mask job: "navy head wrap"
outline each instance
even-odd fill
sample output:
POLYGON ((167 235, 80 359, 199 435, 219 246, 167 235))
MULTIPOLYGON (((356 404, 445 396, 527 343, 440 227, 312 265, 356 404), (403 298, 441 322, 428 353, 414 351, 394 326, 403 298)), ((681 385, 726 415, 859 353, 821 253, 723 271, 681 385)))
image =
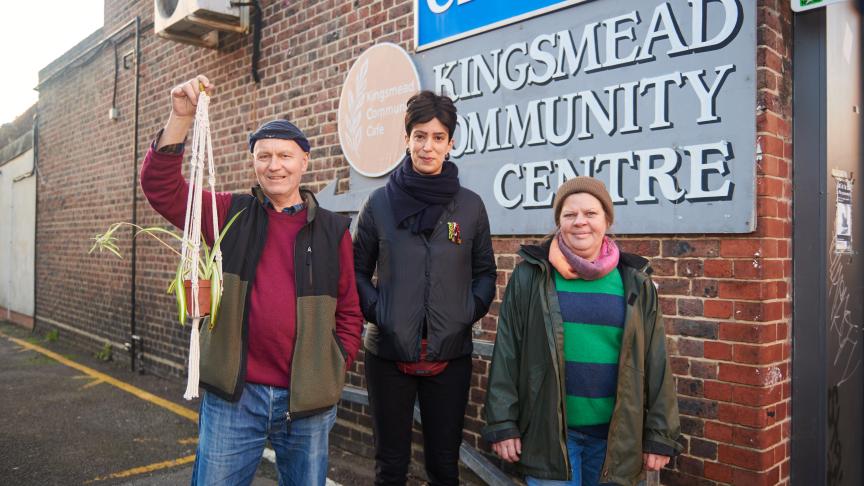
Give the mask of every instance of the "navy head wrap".
POLYGON ((261 139, 282 139, 295 141, 301 148, 305 152, 310 152, 310 145, 308 140, 301 130, 289 121, 282 119, 277 119, 263 124, 255 131, 249 135, 249 148, 250 152, 254 152, 254 147, 256 142, 261 139))

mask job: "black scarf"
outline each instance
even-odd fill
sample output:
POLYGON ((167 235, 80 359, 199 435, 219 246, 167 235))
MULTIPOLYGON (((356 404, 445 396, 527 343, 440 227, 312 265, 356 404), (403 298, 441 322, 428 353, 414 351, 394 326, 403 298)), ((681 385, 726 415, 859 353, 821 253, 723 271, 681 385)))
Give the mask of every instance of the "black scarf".
POLYGON ((442 214, 446 205, 452 200, 460 188, 457 166, 453 162, 445 161, 440 174, 432 176, 422 175, 416 172, 413 167, 410 156, 406 155, 400 164, 391 174, 386 189, 397 226, 405 228, 410 224, 410 229, 414 234, 425 233, 431 233, 442 214), (416 215, 412 223, 409 219, 416 215))

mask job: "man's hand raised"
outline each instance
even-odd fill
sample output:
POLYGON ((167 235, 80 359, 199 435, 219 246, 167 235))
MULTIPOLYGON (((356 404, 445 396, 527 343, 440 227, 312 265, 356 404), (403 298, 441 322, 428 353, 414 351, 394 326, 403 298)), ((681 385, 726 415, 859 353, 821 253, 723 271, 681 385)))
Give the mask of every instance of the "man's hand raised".
POLYGON ((185 139, 186 135, 193 124, 199 96, 202 86, 211 97, 215 86, 205 75, 198 75, 193 78, 172 88, 170 93, 171 105, 171 112, 167 123, 159 140, 157 149, 170 145, 182 143, 185 139))
POLYGON ((209 95, 212 96, 214 86, 205 75, 197 75, 196 77, 176 86, 171 90, 172 116, 180 118, 194 117, 201 87, 202 85, 209 95))

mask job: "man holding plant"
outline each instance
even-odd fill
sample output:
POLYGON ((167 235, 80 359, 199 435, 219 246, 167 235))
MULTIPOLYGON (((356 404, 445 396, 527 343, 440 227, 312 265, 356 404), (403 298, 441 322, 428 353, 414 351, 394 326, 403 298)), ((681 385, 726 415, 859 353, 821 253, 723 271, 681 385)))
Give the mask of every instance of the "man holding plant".
MULTIPOLYGON (((348 219, 319 207, 312 193, 299 187, 308 165, 310 145, 302 131, 287 120, 275 120, 265 123, 248 137, 257 184, 249 194, 216 193, 216 206, 220 230, 233 216, 238 216, 222 240, 224 288, 217 326, 201 335, 201 386, 206 390, 201 404, 198 450, 191 484, 251 484, 267 438, 276 452, 279 484, 324 484, 326 480, 329 431, 334 424, 346 370, 359 348, 362 320, 354 279, 352 248, 348 219)), ((156 137, 141 166, 141 186, 152 207, 175 226, 183 227, 189 186, 181 174, 185 138, 194 120, 200 85, 212 96, 215 85, 201 75, 171 89, 172 109, 166 126, 156 137)), ((211 221, 210 193, 203 196, 201 221, 211 221)), ((202 224, 202 233, 209 245, 214 241, 212 225, 202 224)))

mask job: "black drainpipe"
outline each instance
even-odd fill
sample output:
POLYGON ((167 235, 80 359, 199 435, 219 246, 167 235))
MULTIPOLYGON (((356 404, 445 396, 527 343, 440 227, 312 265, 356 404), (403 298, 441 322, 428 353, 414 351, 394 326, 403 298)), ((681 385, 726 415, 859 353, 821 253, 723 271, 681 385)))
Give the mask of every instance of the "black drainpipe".
MULTIPOLYGON (((138 148, 139 106, 139 76, 140 54, 140 17, 136 16, 135 20, 134 75, 134 97, 133 120, 133 156, 132 160, 133 170, 132 203, 132 223, 138 225, 137 214, 138 166, 139 153, 138 148)), ((141 337, 137 334, 136 311, 136 297, 137 287, 136 283, 137 265, 137 243, 134 237, 135 233, 134 227, 131 231, 132 235, 131 260, 131 297, 130 320, 130 355, 131 370, 136 372, 136 364, 141 346, 141 337)))
POLYGON ((39 138, 38 137, 38 114, 39 108, 37 99, 36 115, 34 115, 32 133, 33 168, 32 171, 36 179, 35 183, 34 202, 34 251, 33 296, 33 325, 32 332, 36 333, 38 322, 37 316, 38 264, 38 207, 39 205, 38 200, 40 178, 38 171, 39 138))

